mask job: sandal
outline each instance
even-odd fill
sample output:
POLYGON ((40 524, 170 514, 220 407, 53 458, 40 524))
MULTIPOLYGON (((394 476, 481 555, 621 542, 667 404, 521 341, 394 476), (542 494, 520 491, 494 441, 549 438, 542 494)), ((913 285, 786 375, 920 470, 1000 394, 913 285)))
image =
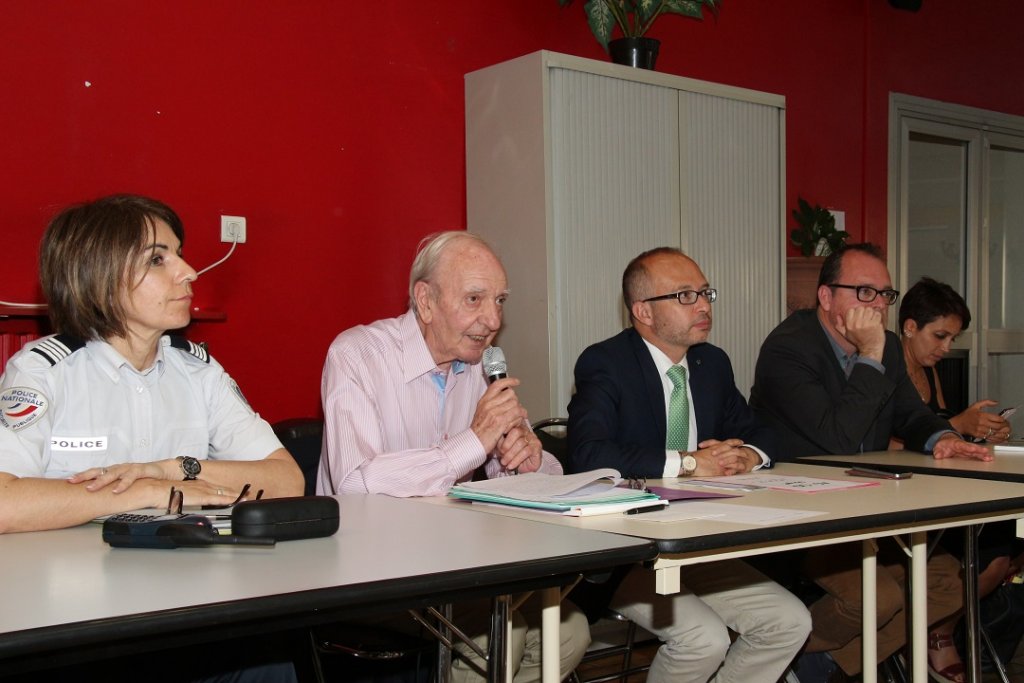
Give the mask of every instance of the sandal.
MULTIPOLYGON (((951 664, 940 670, 934 669, 929 656, 928 669, 929 677, 940 683, 966 683, 967 679, 964 665, 961 660, 951 664)), ((928 635, 928 652, 935 652, 950 647, 954 647, 952 636, 931 632, 928 635)))

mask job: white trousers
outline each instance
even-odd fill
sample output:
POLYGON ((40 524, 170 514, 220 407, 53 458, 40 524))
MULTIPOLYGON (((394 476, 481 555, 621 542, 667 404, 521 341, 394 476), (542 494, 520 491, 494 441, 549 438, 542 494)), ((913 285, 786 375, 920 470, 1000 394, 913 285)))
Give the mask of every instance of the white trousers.
POLYGON ((647 683, 706 683, 709 679, 719 683, 774 683, 780 678, 804 643, 811 629, 811 620, 807 608, 792 594, 745 563, 735 559, 681 568, 682 592, 672 595, 656 594, 653 571, 638 565, 631 570, 614 595, 610 607, 657 636, 662 642, 648 674, 647 683), (738 635, 731 644, 729 628, 738 635))

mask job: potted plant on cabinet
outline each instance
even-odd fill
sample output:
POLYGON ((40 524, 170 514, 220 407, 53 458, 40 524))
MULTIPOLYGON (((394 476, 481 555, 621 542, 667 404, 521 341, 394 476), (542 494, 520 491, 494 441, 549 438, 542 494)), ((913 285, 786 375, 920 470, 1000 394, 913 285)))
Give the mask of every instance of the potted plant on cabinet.
POLYGON ((787 315, 798 309, 813 308, 817 301, 817 283, 821 267, 825 256, 841 246, 850 235, 846 232, 835 228, 835 217, 832 212, 818 205, 811 206, 804 198, 798 198, 798 209, 792 210, 792 215, 798 226, 790 234, 791 243, 800 248, 802 256, 791 257, 787 258, 787 315))
MULTIPOLYGON (((721 0, 587 0, 584 7, 591 30, 597 40, 610 55, 613 62, 641 68, 653 69, 661 41, 646 37, 647 31, 662 14, 678 14, 699 20, 703 20, 703 8, 707 6, 716 13, 721 0), (624 37, 614 40, 610 39, 616 25, 624 37)), ((558 0, 561 7, 569 4, 574 0, 558 0)))
POLYGON ((826 256, 843 245, 849 234, 843 230, 836 230, 835 223, 835 218, 831 211, 818 205, 811 206, 804 198, 798 198, 798 209, 792 210, 792 216, 799 226, 790 233, 791 242, 800 249, 803 256, 826 256))

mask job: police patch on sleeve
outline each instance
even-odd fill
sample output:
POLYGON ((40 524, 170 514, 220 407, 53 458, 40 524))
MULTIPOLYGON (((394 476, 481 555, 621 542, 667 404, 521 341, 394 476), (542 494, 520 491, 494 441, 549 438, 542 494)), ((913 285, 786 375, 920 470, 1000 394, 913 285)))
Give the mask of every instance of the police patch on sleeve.
POLYGON ((241 390, 236 381, 232 378, 229 378, 229 385, 232 391, 239 399, 244 405, 252 411, 251 406, 244 396, 241 390))
POLYGON ((34 389, 26 387, 11 387, 0 391, 0 424, 14 432, 29 426, 39 420, 45 413, 49 404, 48 399, 41 393, 34 389))

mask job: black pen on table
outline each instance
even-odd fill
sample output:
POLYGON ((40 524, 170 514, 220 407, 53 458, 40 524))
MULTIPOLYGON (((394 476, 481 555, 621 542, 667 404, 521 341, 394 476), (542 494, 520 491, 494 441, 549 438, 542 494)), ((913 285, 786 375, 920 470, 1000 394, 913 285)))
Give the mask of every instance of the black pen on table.
POLYGON ((667 501, 662 504, 633 508, 625 511, 623 514, 630 515, 641 514, 649 512, 654 512, 663 510, 670 505, 667 501))

